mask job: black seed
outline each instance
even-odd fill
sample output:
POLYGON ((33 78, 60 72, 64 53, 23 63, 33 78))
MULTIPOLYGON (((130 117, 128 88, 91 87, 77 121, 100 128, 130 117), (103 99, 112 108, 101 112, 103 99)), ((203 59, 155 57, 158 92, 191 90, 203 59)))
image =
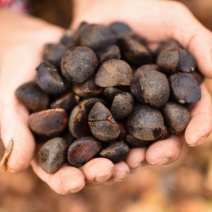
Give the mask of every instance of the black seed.
POLYGON ((58 72, 56 68, 48 63, 41 63, 37 69, 36 78, 36 82, 42 90, 46 93, 50 95, 59 95, 63 93, 66 90, 64 82, 62 78, 58 72))
POLYGON ((100 67, 96 75, 95 82, 98 86, 102 87, 119 86, 123 85, 124 86, 128 86, 131 84, 132 80, 132 70, 128 64, 125 61, 116 59, 112 59, 103 63, 100 67))
POLYGON ((61 63, 61 70, 64 77, 68 80, 73 83, 83 83, 89 79, 89 77, 91 77, 95 71, 98 65, 98 62, 97 57, 93 50, 87 47, 82 46, 78 46, 71 50, 67 51, 65 55, 63 57, 61 63))
POLYGON ((173 97, 180 103, 183 104, 188 103, 186 104, 195 103, 200 100, 201 96, 201 91, 199 85, 199 84, 196 79, 193 78, 190 74, 184 73, 178 73, 170 76, 169 80, 170 80, 171 89, 173 97))
POLYGON ((162 132, 164 128, 164 122, 163 117, 159 110, 156 109, 150 106, 144 105, 136 105, 133 110, 127 121, 127 125, 128 133, 134 137, 140 140, 147 141, 153 141, 158 139, 162 134, 162 132), (157 130, 157 132, 155 135, 155 130, 157 130))
POLYGON ((61 168, 65 161, 68 148, 68 143, 63 139, 59 137, 56 137, 46 142, 41 148, 38 153, 38 162, 42 169, 49 174, 53 174, 55 173, 61 168))
POLYGON ((102 150, 101 151, 99 154, 100 156, 106 158, 110 160, 114 163, 117 163, 125 159, 129 152, 129 148, 126 143, 125 143, 122 141, 118 141, 116 142, 109 145, 109 146, 102 150))
POLYGON ((119 136, 120 132, 120 128, 118 124, 116 122, 111 114, 111 113, 101 102, 97 102, 92 108, 90 112, 88 117, 88 121, 92 134, 98 139, 105 142, 109 142, 114 140, 119 136))
POLYGON ((47 109, 49 102, 49 98, 47 94, 42 90, 38 86, 38 85, 33 82, 28 82, 23 84, 16 89, 15 94, 19 101, 25 105, 29 110, 34 112, 42 110, 47 109))
POLYGON ((99 153, 102 147, 101 143, 96 139, 92 137, 82 137, 82 138, 75 140, 70 146, 68 150, 67 157, 69 164, 75 167, 79 167, 83 165, 85 163, 90 160, 96 155, 99 153))
POLYGON ((168 102, 164 107, 163 109, 163 113, 165 121, 168 128, 172 134, 181 135, 183 135, 182 134, 186 128, 190 120, 190 114, 188 110, 183 106, 177 103, 172 102, 168 102))

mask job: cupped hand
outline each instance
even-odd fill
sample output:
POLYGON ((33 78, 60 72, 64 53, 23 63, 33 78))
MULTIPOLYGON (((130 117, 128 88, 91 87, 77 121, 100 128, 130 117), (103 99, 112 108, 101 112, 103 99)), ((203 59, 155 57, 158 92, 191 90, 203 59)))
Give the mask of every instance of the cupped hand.
MULTIPOLYGON (((147 40, 151 47, 155 48, 163 41, 170 39, 175 39, 186 49, 191 52, 196 59, 200 71, 207 77, 212 77, 212 33, 201 24, 183 4, 173 1, 166 1, 150 0, 146 1, 136 0, 132 1, 126 0, 111 0, 105 1, 89 0, 85 2, 82 0, 75 0, 75 15, 71 26, 75 30, 83 20, 89 23, 109 24, 114 21, 122 21, 126 23, 131 27, 133 31, 140 35, 147 40)), ((124 179, 131 169, 134 169, 147 162, 152 165, 165 165, 173 162, 179 157, 184 141, 190 146, 197 146, 206 140, 212 129, 212 110, 211 97, 204 84, 201 86, 202 96, 200 100, 191 111, 191 120, 185 132, 184 137, 171 136, 167 139, 156 142, 147 149, 143 148, 137 148, 131 149, 129 154, 125 161, 114 165, 114 173, 110 176, 113 181, 124 179)))
POLYGON ((48 24, 40 20, 11 12, 12 11, 2 10, 0 12, 0 115, 1 137, 6 149, 3 157, 0 163, 0 168, 5 171, 16 173, 23 171, 31 164, 35 173, 55 191, 60 194, 73 193, 82 189, 86 183, 90 185, 95 185, 100 184, 108 180, 112 175, 114 166, 113 163, 106 159, 94 159, 89 162, 79 169, 69 166, 65 164, 59 171, 54 174, 50 175, 43 171, 40 167, 37 162, 35 153, 36 145, 32 134, 28 127, 28 120, 29 114, 27 110, 15 97, 15 91, 17 87, 26 82, 33 80, 35 76, 35 70, 41 60, 41 57, 44 44, 49 43, 47 42, 57 43, 62 35, 63 31, 61 28, 48 24))

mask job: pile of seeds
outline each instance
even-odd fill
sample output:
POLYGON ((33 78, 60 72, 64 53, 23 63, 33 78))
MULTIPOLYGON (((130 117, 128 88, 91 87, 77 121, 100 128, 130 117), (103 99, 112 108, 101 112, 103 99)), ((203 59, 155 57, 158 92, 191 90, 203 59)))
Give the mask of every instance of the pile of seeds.
POLYGON ((107 26, 87 23, 83 22, 75 33, 67 31, 58 44, 48 44, 44 47, 42 63, 38 66, 35 80, 21 85, 16 91, 16 97, 30 110, 29 126, 36 139, 45 141, 38 154, 38 161, 41 167, 48 173, 53 174, 65 163, 78 167, 95 157, 105 157, 116 163, 125 159, 129 152, 129 148, 138 147, 146 147, 159 140, 167 138, 170 134, 182 135, 190 120, 189 110, 201 97, 201 91, 199 85, 203 78, 197 69, 195 60, 191 54, 185 50, 175 41, 168 41, 161 44, 156 53, 151 52, 146 41, 134 33, 126 23, 115 22, 107 26))

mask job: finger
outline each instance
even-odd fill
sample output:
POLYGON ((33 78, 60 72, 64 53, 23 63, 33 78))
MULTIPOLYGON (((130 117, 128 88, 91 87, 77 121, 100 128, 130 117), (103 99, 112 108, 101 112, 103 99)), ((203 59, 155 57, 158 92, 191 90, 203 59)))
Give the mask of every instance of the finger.
POLYGON ((128 165, 127 166, 126 162, 122 161, 120 162, 115 164, 114 167, 113 173, 111 177, 110 181, 115 182, 123 181, 128 175, 130 173, 130 169, 128 165))
POLYGON ((103 158, 95 158, 86 163, 81 169, 84 174, 85 178, 87 183, 91 185, 97 185, 101 184, 105 182, 112 176, 114 169, 114 165, 110 160, 103 158))
POLYGON ((6 156, 2 158, 1 163, 1 170, 8 171, 12 173, 16 173, 25 170, 29 166, 33 156, 35 145, 34 139, 27 125, 28 116, 28 112, 23 106, 16 102, 16 104, 6 105, 1 108, 1 117, 0 121, 1 125, 1 138, 6 148, 5 153, 6 156))
POLYGON ((75 193, 81 190, 85 185, 85 179, 83 173, 78 169, 74 167, 68 166, 65 165, 54 174, 48 174, 43 170, 41 168, 35 159, 34 159, 31 164, 34 171, 40 179, 47 183, 56 193, 60 194, 64 194, 75 193))
POLYGON ((175 136, 170 136, 169 138, 164 140, 158 141, 154 143, 147 149, 146 156, 146 160, 149 164, 154 165, 162 165, 169 164, 175 161, 180 155, 183 145, 183 139, 179 137, 175 136))
POLYGON ((201 86, 201 90, 202 92, 200 101, 196 103, 194 107, 191 111, 191 120, 185 131, 185 139, 188 145, 191 146, 196 146, 204 142, 211 132, 212 130, 212 108, 211 97, 207 89, 203 83, 201 86))
POLYGON ((10 58, 15 58, 12 64, 9 60, 7 56, 1 57, 1 67, 0 90, 0 116, 1 134, 1 138, 6 148, 7 157, 3 157, 1 164, 1 168, 10 172, 15 173, 19 172, 25 169, 29 166, 32 159, 35 146, 34 140, 32 135, 28 127, 28 112, 26 108, 20 103, 18 101, 15 96, 15 89, 22 83, 27 81, 32 80, 35 74, 34 68, 38 61, 38 56, 34 58, 35 54, 32 56, 34 59, 29 58, 29 54, 25 57, 26 61, 20 55, 24 56, 22 51, 27 51, 28 47, 27 45, 23 45, 23 49, 19 46, 11 51, 10 58), (11 147, 11 141, 13 145, 8 154, 8 148, 11 147), (21 68, 19 63, 23 64, 21 68), (13 73, 15 69, 17 72, 13 73))
POLYGON ((137 169, 141 164, 145 162, 146 150, 146 148, 133 148, 131 149, 129 154, 125 160, 126 164, 128 165, 130 169, 137 169))

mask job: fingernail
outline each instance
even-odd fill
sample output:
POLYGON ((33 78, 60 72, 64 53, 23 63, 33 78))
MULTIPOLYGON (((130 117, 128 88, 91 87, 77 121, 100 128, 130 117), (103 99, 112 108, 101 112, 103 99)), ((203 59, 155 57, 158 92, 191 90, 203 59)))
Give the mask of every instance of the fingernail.
POLYGON ((150 165, 157 166, 162 165, 166 165, 170 160, 171 158, 166 156, 164 157, 160 160, 159 161, 158 163, 152 164, 150 165))
POLYGON ((0 162, 0 170, 5 172, 6 171, 7 171, 9 167, 8 166, 9 157, 11 154, 13 147, 14 143, 15 142, 11 139, 6 149, 0 162))
POLYGON ((115 178, 117 177, 112 178, 113 181, 118 182, 124 181, 130 173, 130 171, 126 171, 122 173, 120 177, 121 178, 115 178))
POLYGON ((202 144, 208 136, 207 134, 206 136, 202 136, 198 141, 194 143, 188 144, 188 146, 192 147, 197 146, 202 144))
POLYGON ((94 178, 94 182, 99 183, 103 182, 107 180, 112 176, 113 171, 113 169, 109 175, 108 174, 106 175, 99 175, 94 178))
POLYGON ((83 184, 80 186, 76 188, 72 189, 69 190, 69 193, 74 193, 78 192, 84 188, 85 184, 85 182, 84 180, 84 184, 83 184))
POLYGON ((140 168, 141 167, 145 167, 143 166, 147 165, 147 162, 143 162, 145 161, 138 163, 137 165, 132 168, 130 168, 131 172, 133 172, 140 168))

